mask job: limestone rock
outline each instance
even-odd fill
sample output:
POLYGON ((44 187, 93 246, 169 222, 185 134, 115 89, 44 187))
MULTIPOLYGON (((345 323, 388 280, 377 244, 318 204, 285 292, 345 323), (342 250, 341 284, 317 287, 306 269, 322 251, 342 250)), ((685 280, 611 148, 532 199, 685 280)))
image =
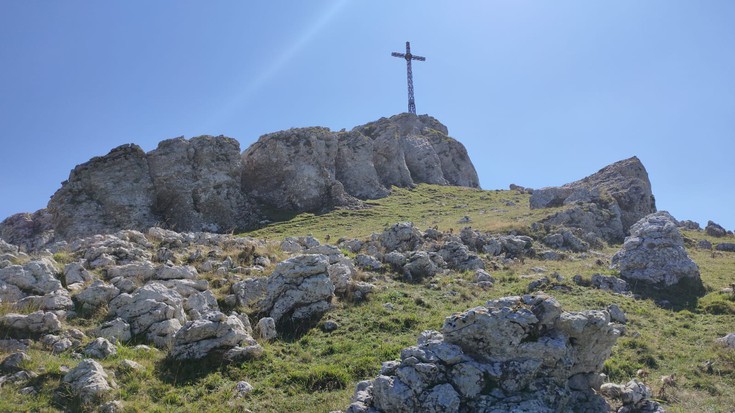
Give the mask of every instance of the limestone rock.
POLYGON ((720 225, 710 220, 705 228, 705 232, 709 235, 715 237, 723 237, 727 235, 727 231, 720 225))
POLYGON ((187 322, 176 334, 174 338, 174 344, 169 354, 171 358, 178 360, 191 359, 202 359, 214 351, 223 352, 245 343, 247 346, 257 345, 245 328, 240 319, 235 316, 227 316, 218 312, 211 312, 204 318, 187 322))
POLYGON ((266 314, 274 319, 277 325, 285 320, 298 325, 312 321, 318 318, 331 307, 331 302, 335 288, 328 274, 329 262, 327 256, 306 254, 292 257, 278 264, 272 274, 268 279, 265 298, 257 304, 261 314, 266 314))
POLYGON ((83 354, 88 357, 99 359, 103 359, 113 355, 117 355, 117 350, 116 346, 106 339, 101 337, 98 337, 93 341, 86 346, 83 350, 83 354))
POLYGON ((75 296, 75 300, 83 305, 86 309, 95 309, 109 304, 111 300, 118 296, 120 292, 118 288, 103 281, 97 280, 90 285, 75 296))
POLYGON ((415 251, 419 245, 423 244, 422 233, 410 222, 405 222, 401 223, 396 223, 384 231, 379 238, 381 245, 385 248, 386 252, 398 251, 400 252, 415 251))
POLYGON ((158 220, 153 212, 154 196, 154 188, 146 156, 143 150, 137 145, 127 144, 114 149, 104 156, 96 157, 72 170, 68 179, 52 197, 48 205, 48 211, 52 215, 54 228, 58 235, 66 239, 96 234, 110 233, 122 229, 143 229, 153 226, 158 220))
POLYGON ((631 282, 642 282, 648 285, 663 288, 677 284, 684 280, 692 282, 701 286, 698 266, 689 258, 684 247, 684 241, 677 227, 675 219, 664 210, 647 216, 631 227, 631 235, 627 237, 622 249, 613 256, 611 267, 619 270, 622 277, 631 282))
POLYGON ((335 163, 335 178, 342 183, 345 191, 349 194, 360 199, 376 199, 386 197, 389 193, 389 189, 382 184, 373 160, 374 149, 373 140, 356 131, 337 133, 337 153, 335 163))
POLYGON ((50 311, 69 310, 73 308, 73 302, 67 290, 62 288, 42 296, 27 296, 17 301, 15 305, 16 308, 26 308, 39 309, 45 311, 50 311))
POLYGON ((242 187, 256 199, 274 208, 298 212, 326 210, 334 206, 353 205, 359 202, 346 193, 342 184, 336 180, 335 160, 337 155, 337 140, 334 133, 325 128, 314 127, 295 129, 264 135, 244 152, 242 156, 243 171, 242 176, 242 187))
POLYGON ((9 333, 11 337, 24 337, 35 336, 40 334, 53 333, 61 330, 61 323, 56 315, 51 312, 37 311, 28 315, 10 313, 0 317, 0 326, 9 333))
POLYGON ((716 342, 726 347, 731 348, 735 348, 735 333, 730 333, 725 336, 717 339, 716 338, 716 342))
POLYGON ((132 337, 130 325, 121 318, 118 317, 102 324, 95 332, 98 337, 104 338, 114 343, 119 342, 128 342, 132 337))
POLYGON ((154 325, 171 320, 176 320, 179 326, 186 321, 183 305, 183 299, 179 293, 157 282, 152 282, 142 287, 132 294, 123 293, 109 303, 109 310, 111 315, 119 317, 129 323, 131 327, 131 334, 136 335, 146 333, 150 341, 160 336, 161 329, 170 332, 170 327, 167 323, 165 328, 158 326, 157 332, 149 331, 154 325))
POLYGON ((273 340, 277 337, 277 333, 275 321, 272 317, 264 317, 259 320, 257 324, 256 330, 260 338, 267 341, 273 340))
POLYGON ((421 333, 416 345, 401 351, 401 361, 385 363, 379 376, 371 381, 359 383, 347 412, 450 412, 473 411, 500 412, 556 412, 560 411, 609 412, 609 405, 595 393, 602 385, 600 372, 619 334, 613 327, 606 311, 563 312, 557 301, 546 295, 516 297, 505 297, 447 318, 441 332, 427 331, 421 333))
POLYGON ((716 250, 721 251, 731 252, 735 252, 735 243, 718 243, 715 247, 716 250))
POLYGON ((238 305, 247 307, 255 305, 259 301, 265 296, 268 282, 267 278, 247 278, 244 280, 233 284, 231 288, 232 293, 235 294, 238 305))
POLYGON ((609 241, 621 241, 628 229, 636 222, 645 216, 656 211, 655 202, 647 172, 637 156, 607 166, 596 173, 581 180, 558 187, 545 188, 534 190, 530 202, 531 208, 535 209, 574 204, 595 204, 597 208, 588 207, 586 213, 579 212, 575 215, 549 222, 554 225, 558 225, 563 221, 566 226, 589 229, 589 223, 595 223, 597 227, 603 230, 603 238, 609 241), (607 215, 602 211, 611 211, 607 215))
POLYGON ((37 250, 42 248, 54 239, 55 235, 53 227, 51 214, 44 208, 34 213, 23 213, 15 214, 3 220, 0 224, 0 238, 16 246, 20 246, 29 251, 37 250))
POLYGON ((73 395, 79 398, 83 404, 95 404, 101 402, 110 397, 112 391, 117 388, 117 384, 111 379, 99 363, 91 359, 85 359, 63 377, 63 383, 68 385, 73 395))
POLYGON ((657 402, 650 400, 652 393, 650 388, 643 383, 635 379, 624 385, 612 383, 606 383, 601 386, 600 390, 600 394, 611 399, 620 401, 623 405, 616 411, 619 413, 665 413, 663 407, 657 402))
POLYGON ((12 265, 4 268, 0 268, 0 282, 18 287, 21 290, 33 294, 39 294, 44 295, 58 290, 63 288, 61 282, 54 276, 60 271, 57 265, 51 258, 40 258, 42 259, 33 260, 22 265, 12 265))
POLYGON ((18 351, 9 355, 3 359, 0 363, 0 372, 13 373, 23 370, 24 364, 31 361, 31 357, 22 351, 18 351))
POLYGON ((406 263, 403 267, 403 277, 409 281, 419 281, 428 277, 432 277, 437 274, 440 270, 431 258, 430 254, 424 251, 417 251, 408 254, 406 263))
POLYGON ((240 146, 236 140, 222 136, 201 136, 187 140, 181 137, 160 142, 157 148, 147 154, 149 166, 155 192, 154 210, 162 216, 167 225, 179 231, 195 231, 226 232, 251 226, 255 220, 253 208, 241 190, 241 169, 240 146))

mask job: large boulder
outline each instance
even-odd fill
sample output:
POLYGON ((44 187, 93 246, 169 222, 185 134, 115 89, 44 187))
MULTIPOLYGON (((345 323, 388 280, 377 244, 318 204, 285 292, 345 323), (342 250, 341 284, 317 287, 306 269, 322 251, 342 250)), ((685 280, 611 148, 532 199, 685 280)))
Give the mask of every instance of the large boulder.
POLYGON ((601 370, 619 334, 610 322, 610 315, 605 311, 563 312, 558 302, 547 295, 506 297, 446 318, 442 331, 424 331, 419 338, 417 345, 402 350, 400 361, 384 363, 379 376, 375 380, 359 383, 348 413, 425 411, 430 412, 493 411, 555 412, 565 411, 608 412, 610 406, 596 393, 602 383, 601 370))
POLYGON ((331 301, 334 295, 335 287, 328 274, 329 261, 326 255, 302 254, 288 259, 278 264, 267 282, 265 296, 257 305, 260 313, 273 318, 277 325, 289 325, 299 329, 310 325, 331 307, 331 301))
POLYGON ((46 258, 42 258, 37 260, 33 260, 22 265, 13 265, 0 269, 0 282, 11 285, 28 294, 39 294, 44 295, 62 289, 62 283, 54 276, 60 271, 57 265, 52 259, 46 258))
POLYGON ((171 358, 176 360, 191 359, 201 359, 214 352, 223 353, 242 344, 251 347, 251 352, 254 356, 263 352, 251 336, 240 319, 234 315, 226 316, 220 312, 211 312, 204 318, 188 322, 175 334, 173 346, 169 354, 171 358))
POLYGON ((684 240, 678 228, 676 220, 667 212, 661 211, 648 215, 631 227, 631 235, 627 237, 621 249, 612 258, 610 267, 620 271, 620 276, 632 284, 644 284, 655 288, 664 289, 685 281, 689 286, 696 286, 701 289, 702 285, 698 266, 690 259, 684 247, 684 240))
MULTIPOLYGON (((588 206, 574 215, 550 221, 551 225, 563 225, 582 228, 588 231, 595 227, 603 228, 602 234, 605 240, 616 242, 621 241, 631 226, 646 215, 656 211, 655 201, 646 169, 636 156, 607 166, 596 173, 581 180, 566 184, 560 187, 551 187, 534 190, 530 200, 530 205, 532 209, 581 204, 595 204, 596 208, 588 206)), ((573 205, 572 209, 581 208, 573 205)))

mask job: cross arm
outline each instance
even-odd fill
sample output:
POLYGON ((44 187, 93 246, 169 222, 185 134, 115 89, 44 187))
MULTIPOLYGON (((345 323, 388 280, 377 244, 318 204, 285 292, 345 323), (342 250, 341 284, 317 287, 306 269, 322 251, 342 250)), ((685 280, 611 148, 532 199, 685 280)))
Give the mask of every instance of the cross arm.
POLYGON ((421 56, 412 55, 411 57, 413 60, 424 61, 426 60, 426 58, 421 56))
POLYGON ((406 56, 405 54, 396 52, 392 52, 391 55, 392 56, 396 57, 405 58, 406 56))

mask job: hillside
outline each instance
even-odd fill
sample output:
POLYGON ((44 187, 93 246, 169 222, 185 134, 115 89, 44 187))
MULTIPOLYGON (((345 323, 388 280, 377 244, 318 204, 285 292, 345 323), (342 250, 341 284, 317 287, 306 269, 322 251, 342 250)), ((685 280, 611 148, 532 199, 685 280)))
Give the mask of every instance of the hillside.
MULTIPOLYGON (((193 362, 171 360, 164 351, 139 347, 142 338, 116 344, 117 354, 98 361, 117 383, 111 398, 122 401, 126 412, 200 411, 321 412, 346 409, 358 382, 377 376, 382 362, 397 359, 402 349, 415 344, 418 334, 425 330, 439 330, 446 316, 480 305, 495 298, 526 293, 529 283, 548 277, 534 287, 554 296, 565 310, 602 309, 616 303, 627 315, 627 323, 603 369, 610 381, 624 383, 636 376, 637 369, 648 370, 644 380, 669 412, 728 412, 735 404, 735 352, 715 344, 715 339, 732 332, 735 321, 735 294, 721 292, 732 284, 735 253, 695 248, 698 241, 722 242, 699 231, 683 231, 687 251, 699 267, 707 295, 678 298, 670 309, 653 298, 640 298, 589 287, 593 274, 614 274, 608 264, 620 245, 606 246, 587 252, 557 251, 561 260, 542 260, 540 253, 511 258, 479 254, 495 283, 479 287, 473 271, 449 270, 409 283, 385 264, 374 270, 358 270, 358 279, 376 286, 365 301, 336 300, 313 328, 270 341, 258 340, 264 351, 261 358, 227 364, 216 358, 193 362), (245 380, 255 389, 243 397, 236 397, 236 385, 245 380), (676 374, 676 386, 663 388, 659 376, 676 374), (138 368, 123 367, 122 361, 128 359, 140 364, 138 368), (326 324, 331 321, 338 325, 332 332, 326 324)), ((367 240, 397 222, 411 221, 421 230, 433 227, 444 233, 458 233, 464 227, 497 234, 517 233, 536 236, 532 224, 571 206, 530 210, 529 195, 513 191, 493 191, 422 184, 413 189, 394 188, 387 198, 370 201, 365 209, 336 210, 320 215, 305 213, 292 216, 274 216, 284 220, 241 236, 253 246, 251 250, 215 243, 199 248, 199 255, 218 261, 228 258, 245 261, 254 256, 267 257, 272 264, 288 257, 278 246, 285 237, 312 235, 324 244, 338 244, 340 238, 367 240)), ((4 383, 0 389, 0 411, 58 411, 82 408, 78 400, 63 392, 62 379, 69 369, 78 363, 76 352, 68 351, 52 354, 39 342, 32 342, 22 369, 38 374, 22 384, 4 383)), ((232 284, 244 276, 206 267, 203 258, 192 261, 199 271, 199 279, 207 280, 222 310, 231 309, 250 314, 250 323, 256 325, 255 313, 228 300, 232 284)), ((79 329, 92 339, 93 331, 106 317, 106 306, 83 310, 75 303, 79 316, 65 321, 64 330, 79 329)), ((186 252, 147 234, 151 252, 167 247, 174 255, 168 258, 178 263, 186 252)), ((71 248, 58 250, 51 258, 60 266, 76 261, 81 257, 71 248)), ((274 270, 269 262, 262 273, 252 272, 251 276, 264 277, 274 270)), ((32 257, 16 253, 13 264, 28 262, 32 257)), ((18 311, 5 301, 0 315, 18 311)), ((12 352, 0 348, 0 361, 12 352)), ((356 257, 343 246, 342 251, 350 260, 356 257)), ((533 241, 538 253, 546 248, 533 241)), ((38 309, 30 304, 24 313, 38 309)))

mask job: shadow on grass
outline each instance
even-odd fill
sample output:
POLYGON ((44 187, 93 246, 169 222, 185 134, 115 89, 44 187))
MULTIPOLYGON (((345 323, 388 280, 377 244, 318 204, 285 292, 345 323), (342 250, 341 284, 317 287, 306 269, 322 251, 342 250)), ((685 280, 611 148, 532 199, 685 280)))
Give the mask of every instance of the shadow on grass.
POLYGON ((697 308, 699 299, 705 295, 706 289, 700 280, 684 279, 677 284, 663 288, 640 282, 639 283, 628 281, 632 292, 644 298, 652 299, 656 305, 662 308, 678 311, 687 310, 695 312, 697 308))
POLYGON ((159 379, 163 382, 174 386, 179 385, 188 385, 193 383, 222 368, 226 363, 223 359, 221 354, 214 354, 199 360, 177 360, 166 358, 157 363, 155 371, 159 379))

